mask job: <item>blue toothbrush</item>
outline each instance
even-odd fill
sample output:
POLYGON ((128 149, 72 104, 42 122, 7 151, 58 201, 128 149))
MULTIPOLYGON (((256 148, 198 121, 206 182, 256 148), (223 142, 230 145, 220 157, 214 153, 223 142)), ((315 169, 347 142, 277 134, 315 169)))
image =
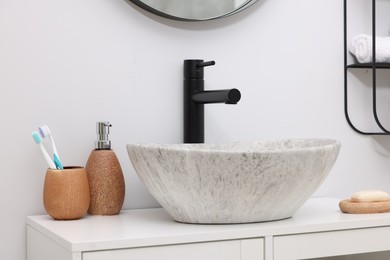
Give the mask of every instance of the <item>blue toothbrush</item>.
POLYGON ((49 166, 49 168, 54 169, 56 169, 57 168, 53 161, 51 159, 47 152, 42 143, 42 140, 38 133, 39 132, 34 131, 32 134, 32 136, 35 142, 39 145, 42 152, 49 166))

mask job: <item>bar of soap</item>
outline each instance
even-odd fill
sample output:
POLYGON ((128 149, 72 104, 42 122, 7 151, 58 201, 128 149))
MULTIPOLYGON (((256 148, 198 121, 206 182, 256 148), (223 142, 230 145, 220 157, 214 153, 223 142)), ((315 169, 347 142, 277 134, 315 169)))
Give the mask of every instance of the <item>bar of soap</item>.
POLYGON ((380 202, 389 201, 390 199, 390 198, 389 194, 383 191, 379 190, 364 190, 366 191, 361 191, 354 193, 351 197, 351 201, 354 202, 365 202, 363 203, 372 202, 380 202))

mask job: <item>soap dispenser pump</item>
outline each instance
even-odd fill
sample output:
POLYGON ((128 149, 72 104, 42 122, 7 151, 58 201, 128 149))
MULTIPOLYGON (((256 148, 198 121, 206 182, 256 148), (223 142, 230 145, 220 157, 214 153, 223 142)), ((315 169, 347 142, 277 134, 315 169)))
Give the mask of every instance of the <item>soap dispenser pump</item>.
POLYGON ((92 151, 88 159, 86 166, 86 172, 87 172, 90 189, 90 205, 88 211, 89 214, 94 215, 115 215, 119 213, 123 205, 125 194, 125 183, 121 167, 118 159, 115 153, 111 148, 111 143, 108 137, 111 124, 108 122, 103 121, 96 124, 97 139, 95 143, 95 150, 92 151))

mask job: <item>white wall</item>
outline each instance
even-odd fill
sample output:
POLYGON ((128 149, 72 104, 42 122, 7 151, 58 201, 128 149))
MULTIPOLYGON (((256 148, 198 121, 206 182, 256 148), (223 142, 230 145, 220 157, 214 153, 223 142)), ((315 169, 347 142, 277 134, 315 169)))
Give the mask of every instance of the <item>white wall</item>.
MULTIPOLYGON (((0 218, 0 259, 25 260, 25 215, 45 214, 42 203, 42 187, 46 165, 30 133, 41 125, 47 124, 54 134, 62 160, 67 165, 84 165, 95 140, 95 121, 108 120, 113 124, 111 138, 126 177, 127 191, 124 208, 154 207, 158 204, 149 196, 135 175, 126 154, 125 145, 131 142, 159 142, 163 143, 182 142, 182 61, 187 58, 214 59, 218 64, 206 70, 206 89, 238 87, 242 93, 242 99, 237 106, 209 105, 206 109, 206 142, 213 142, 263 140, 296 137, 326 137, 339 139, 343 144, 340 156, 331 174, 315 195, 345 197, 358 189, 377 188, 390 191, 389 153, 390 139, 386 137, 367 137, 356 134, 348 127, 343 114, 343 83, 342 0, 266 0, 235 16, 216 21, 189 23, 166 20, 147 13, 123 0, 52 1, 48 0, 25 1, 1 0, 0 5, 0 98, 1 139, 0 154, 1 161, 0 218)), ((353 105, 369 111, 369 88, 362 86, 362 94, 353 105)), ((383 108, 389 110, 388 101, 383 108)))

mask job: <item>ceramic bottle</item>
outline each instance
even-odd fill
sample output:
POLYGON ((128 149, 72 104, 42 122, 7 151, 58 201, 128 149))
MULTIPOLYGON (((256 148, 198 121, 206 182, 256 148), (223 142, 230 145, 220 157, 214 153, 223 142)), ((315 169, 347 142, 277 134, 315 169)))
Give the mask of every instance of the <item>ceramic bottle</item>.
POLYGON ((97 140, 95 143, 95 148, 91 153, 85 166, 88 178, 90 191, 90 203, 88 213, 92 215, 115 215, 119 213, 123 205, 125 194, 125 183, 121 167, 118 159, 115 153, 111 148, 111 143, 108 138, 110 126, 112 125, 108 122, 97 122, 97 140))

